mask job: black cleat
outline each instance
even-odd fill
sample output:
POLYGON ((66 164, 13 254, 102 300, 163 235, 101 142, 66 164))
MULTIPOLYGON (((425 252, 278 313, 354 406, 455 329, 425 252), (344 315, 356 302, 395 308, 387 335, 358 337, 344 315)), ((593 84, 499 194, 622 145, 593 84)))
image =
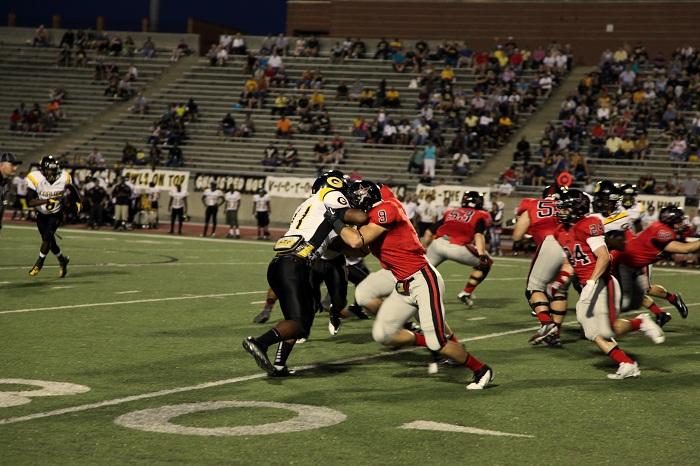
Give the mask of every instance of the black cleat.
POLYGON ((253 322, 256 323, 264 323, 268 321, 270 317, 271 311, 270 309, 264 308, 259 314, 255 316, 253 322))
POLYGON ((273 365, 268 358, 266 352, 260 347, 258 342, 252 337, 248 337, 243 340, 242 345, 245 350, 254 358, 258 366, 269 374, 272 374, 275 370, 273 365))
POLYGON ((270 377, 282 378, 287 377, 292 377, 298 374, 293 370, 289 370, 287 366, 284 366, 282 369, 274 368, 273 372, 269 372, 268 375, 270 377))
POLYGON ((368 320, 369 316, 365 313, 361 306, 357 305, 352 305, 348 307, 348 311, 355 315, 359 320, 368 320))
POLYGON ((332 315, 331 314, 328 325, 329 335, 334 336, 338 334, 341 326, 342 325, 342 321, 338 316, 332 315))
POLYGON ((660 312, 662 313, 655 314, 655 318, 656 324, 660 327, 662 327, 668 322, 672 319, 672 315, 670 313, 664 312, 660 312))
POLYGON ((676 293, 676 300, 671 304, 676 308, 683 319, 686 319, 688 316, 688 308, 683 299, 680 293, 676 293))
POLYGON ((67 267, 70 260, 71 259, 67 256, 61 256, 58 258, 59 264, 59 278, 64 278, 67 274, 67 267))

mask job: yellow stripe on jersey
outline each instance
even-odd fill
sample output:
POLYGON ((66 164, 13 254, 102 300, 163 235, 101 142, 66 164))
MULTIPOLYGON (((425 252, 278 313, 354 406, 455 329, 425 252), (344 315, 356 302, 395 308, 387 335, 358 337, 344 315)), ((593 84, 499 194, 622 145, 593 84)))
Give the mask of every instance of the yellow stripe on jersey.
POLYGON ((329 187, 325 187, 318 191, 319 197, 320 198, 322 202, 323 201, 326 195, 331 192, 335 191, 337 190, 329 187))
POLYGON ((26 178, 26 179, 30 181, 32 185, 35 189, 38 188, 38 182, 34 176, 33 177, 33 173, 29 173, 26 178))
POLYGON ((70 174, 66 172, 64 172, 66 175, 66 180, 65 184, 68 185, 68 184, 72 184, 72 178, 70 174))
POLYGON ((609 217, 604 220, 604 224, 608 224, 628 216, 628 213, 624 211, 612 217, 609 217))

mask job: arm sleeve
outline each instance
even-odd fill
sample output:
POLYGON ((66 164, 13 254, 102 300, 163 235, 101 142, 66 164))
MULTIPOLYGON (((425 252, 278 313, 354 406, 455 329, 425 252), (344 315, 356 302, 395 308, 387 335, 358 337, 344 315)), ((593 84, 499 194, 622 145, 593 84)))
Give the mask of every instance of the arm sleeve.
POLYGON ((606 245, 604 236, 592 236, 588 238, 585 240, 593 252, 594 251, 601 247, 606 245))
POLYGON ((475 228, 475 233, 478 233, 483 234, 486 228, 486 223, 484 219, 480 218, 479 220, 478 218, 475 228))

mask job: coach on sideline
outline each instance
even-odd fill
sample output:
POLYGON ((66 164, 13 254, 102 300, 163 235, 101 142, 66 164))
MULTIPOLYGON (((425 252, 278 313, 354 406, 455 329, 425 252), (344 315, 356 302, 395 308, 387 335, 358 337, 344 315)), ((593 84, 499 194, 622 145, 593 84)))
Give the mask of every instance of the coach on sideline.
POLYGON ((2 227, 2 222, 6 203, 7 203, 6 197, 9 191, 9 180, 16 174, 17 168, 21 163, 13 153, 9 152, 3 152, 0 157, 0 230, 2 227))

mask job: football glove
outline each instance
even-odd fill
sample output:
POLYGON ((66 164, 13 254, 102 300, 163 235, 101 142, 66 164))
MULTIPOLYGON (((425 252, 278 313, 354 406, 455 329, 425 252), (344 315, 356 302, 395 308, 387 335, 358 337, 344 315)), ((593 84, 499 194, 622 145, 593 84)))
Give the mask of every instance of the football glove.
POLYGON ((581 291, 580 296, 580 301, 587 302, 585 303, 590 303, 593 297, 597 284, 597 280, 588 280, 585 285, 581 291))
POLYGON ((328 207, 324 213, 324 217, 333 227, 334 231, 338 234, 340 234, 340 231, 346 226, 344 222, 339 218, 339 212, 333 209, 328 207))

